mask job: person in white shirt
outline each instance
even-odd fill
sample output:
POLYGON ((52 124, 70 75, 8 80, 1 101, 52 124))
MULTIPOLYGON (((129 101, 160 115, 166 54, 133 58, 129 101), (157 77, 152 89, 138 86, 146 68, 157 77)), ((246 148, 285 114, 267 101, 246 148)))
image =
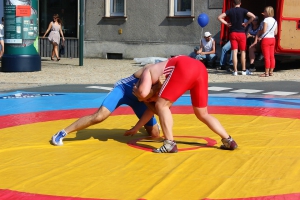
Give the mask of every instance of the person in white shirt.
POLYGON ((199 52, 200 56, 199 57, 207 63, 205 64, 209 64, 210 63, 213 67, 215 64, 215 62, 217 58, 216 52, 215 41, 211 36, 211 33, 209 32, 205 32, 204 34, 204 38, 201 39, 200 43, 200 47, 199 52))
POLYGON ((0 57, 1 59, 4 53, 4 17, 2 17, 2 23, 0 25, 0 44, 1 46, 0 57))
POLYGON ((267 6, 264 10, 263 14, 265 18, 263 22, 263 30, 261 36, 257 39, 262 41, 261 42, 261 47, 263 55, 265 59, 265 73, 264 73, 259 76, 263 77, 273 76, 273 71, 275 67, 275 55, 274 57, 275 51, 275 36, 278 33, 277 22, 274 18, 274 11, 273 7, 269 6, 267 6))

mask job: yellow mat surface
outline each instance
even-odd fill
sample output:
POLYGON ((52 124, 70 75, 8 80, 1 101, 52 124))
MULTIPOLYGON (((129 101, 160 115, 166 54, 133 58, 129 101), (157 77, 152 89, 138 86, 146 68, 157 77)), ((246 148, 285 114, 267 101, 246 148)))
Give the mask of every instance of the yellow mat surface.
POLYGON ((104 199, 123 199, 172 200, 221 199, 248 198, 253 197, 260 198, 277 195, 300 193, 300 148, 299 137, 300 123, 299 119, 253 116, 225 115, 215 115, 221 122, 231 136, 237 141, 239 147, 235 152, 217 149, 221 145, 220 138, 195 118, 194 114, 174 114, 174 134, 180 152, 175 154, 153 154, 149 149, 162 146, 162 142, 142 138, 147 136, 144 130, 132 137, 123 136, 124 132, 132 126, 138 120, 132 115, 126 115, 112 116, 102 123, 76 133, 70 134, 64 139, 64 146, 51 146, 49 140, 54 133, 72 123, 76 119, 43 122, 0 129, 0 188, 29 193, 65 197, 74 197, 104 199), (218 143, 211 147, 206 146, 207 142, 218 143))

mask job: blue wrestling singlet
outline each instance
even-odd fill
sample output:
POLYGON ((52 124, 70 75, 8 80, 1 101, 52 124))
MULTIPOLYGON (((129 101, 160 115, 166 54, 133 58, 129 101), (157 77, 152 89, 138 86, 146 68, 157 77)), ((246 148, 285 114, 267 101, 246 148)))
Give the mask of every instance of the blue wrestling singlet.
MULTIPOLYGON (((102 103, 101 107, 102 106, 106 107, 110 112, 112 112, 117 108, 123 104, 127 105, 131 107, 138 118, 140 119, 144 112, 146 111, 147 107, 144 103, 139 101, 136 96, 133 95, 132 92, 134 84, 136 84, 139 79, 134 77, 134 75, 131 75, 131 76, 120 80, 115 84, 113 90, 109 93, 108 94, 102 103)), ((157 122, 157 121, 154 116, 144 125, 150 126, 154 126, 157 122)))

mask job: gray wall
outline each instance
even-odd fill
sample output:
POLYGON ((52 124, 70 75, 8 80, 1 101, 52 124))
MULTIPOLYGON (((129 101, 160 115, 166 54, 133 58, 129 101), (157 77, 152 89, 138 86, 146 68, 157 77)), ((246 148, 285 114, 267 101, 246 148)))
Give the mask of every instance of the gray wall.
POLYGON ((198 14, 205 13, 208 15, 210 20, 208 25, 203 28, 203 32, 210 31, 217 42, 217 49, 220 49, 219 44, 219 39, 220 23, 216 18, 223 11, 220 9, 209 9, 209 3, 211 6, 214 2, 220 2, 220 0, 195 0, 194 18, 167 18, 169 11, 169 0, 126 0, 126 9, 127 19, 109 19, 103 18, 105 9, 104 0, 85 0, 85 38, 84 57, 95 57, 106 58, 107 53, 119 53, 123 54, 123 58, 152 57, 170 57, 171 55, 188 54, 193 50, 194 46, 199 45, 202 29, 197 22, 198 14), (122 28, 122 34, 117 33, 122 28))

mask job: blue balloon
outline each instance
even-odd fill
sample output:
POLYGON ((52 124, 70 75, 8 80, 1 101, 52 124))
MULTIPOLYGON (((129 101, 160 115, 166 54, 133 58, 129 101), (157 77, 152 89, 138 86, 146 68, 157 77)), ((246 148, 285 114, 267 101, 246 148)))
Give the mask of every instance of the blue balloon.
POLYGON ((203 13, 199 15, 198 18, 198 23, 202 28, 206 26, 209 22, 209 18, 207 14, 203 13))

